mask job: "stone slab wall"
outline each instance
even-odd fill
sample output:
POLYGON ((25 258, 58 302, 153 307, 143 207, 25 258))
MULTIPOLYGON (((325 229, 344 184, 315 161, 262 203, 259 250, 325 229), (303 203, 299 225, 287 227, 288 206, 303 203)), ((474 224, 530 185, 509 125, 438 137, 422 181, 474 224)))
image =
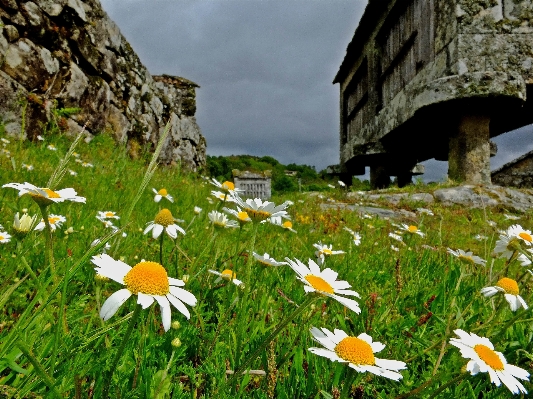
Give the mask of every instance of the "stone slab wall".
POLYGON ((522 188, 533 188, 533 152, 529 152, 492 172, 492 182, 497 185, 522 188))
POLYGON ((7 135, 33 139, 42 132, 42 128, 54 115, 53 109, 80 108, 80 112, 60 120, 59 126, 66 131, 76 133, 87 122, 87 131, 94 135, 110 130, 119 143, 155 144, 169 119, 173 120, 170 137, 159 158, 163 163, 181 162, 184 167, 193 171, 205 165, 206 142, 196 122, 195 115, 196 108, 195 89, 200 86, 184 78, 169 76, 152 76, 141 62, 117 26, 107 15, 97 0, 36 0, 32 1, 0 0, 0 116, 7 135))

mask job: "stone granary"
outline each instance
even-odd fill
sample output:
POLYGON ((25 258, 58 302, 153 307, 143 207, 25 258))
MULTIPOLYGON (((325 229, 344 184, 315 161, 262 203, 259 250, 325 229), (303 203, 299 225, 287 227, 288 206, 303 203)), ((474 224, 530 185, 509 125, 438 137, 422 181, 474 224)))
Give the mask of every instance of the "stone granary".
POLYGON ((409 183, 417 163, 430 159, 447 160, 449 165, 448 174, 451 179, 476 184, 491 183, 490 164, 490 138, 533 122, 533 3, 528 0, 370 0, 346 52, 345 57, 333 82, 340 84, 340 164, 337 171, 345 182, 350 183, 352 175, 364 175, 366 166, 370 167, 371 185, 377 188, 388 185, 392 176, 397 176, 399 186, 409 183))
POLYGON ((508 186, 522 188, 533 188, 533 151, 531 151, 509 162, 492 172, 492 182, 497 185, 504 186, 508 186))
POLYGON ((245 171, 241 171, 235 168, 232 172, 234 180, 235 188, 243 190, 244 191, 240 194, 245 197, 258 198, 265 200, 269 199, 271 196, 271 171, 255 172, 245 171))

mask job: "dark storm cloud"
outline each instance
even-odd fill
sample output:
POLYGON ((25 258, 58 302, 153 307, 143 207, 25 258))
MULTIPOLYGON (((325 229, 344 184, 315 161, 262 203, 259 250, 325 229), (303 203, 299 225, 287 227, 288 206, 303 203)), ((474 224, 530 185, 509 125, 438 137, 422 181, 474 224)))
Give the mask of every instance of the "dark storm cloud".
POLYGON ((197 119, 208 144, 208 155, 246 154, 274 156, 283 163, 311 164, 321 169, 330 164, 338 163, 339 156, 338 129, 338 87, 331 84, 346 50, 367 0, 310 0, 302 1, 272 0, 266 1, 246 0, 160 1, 107 0, 102 2, 103 8, 118 25, 124 35, 152 74, 164 73, 181 76, 196 82, 202 87, 197 90, 197 119))
MULTIPOLYGON (((339 161, 339 87, 331 83, 341 63, 367 1, 362 0, 152 0, 106 0, 101 3, 152 74, 168 74, 182 76, 198 83, 201 87, 197 92, 197 119, 208 144, 207 150, 209 155, 229 155, 233 154, 270 155, 282 162, 315 165, 318 170, 339 161)), ((492 170, 533 149, 533 126, 502 135, 493 140, 499 145, 498 155, 491 159, 492 170)), ((447 170, 447 162, 427 161, 424 181, 444 180, 447 170)))

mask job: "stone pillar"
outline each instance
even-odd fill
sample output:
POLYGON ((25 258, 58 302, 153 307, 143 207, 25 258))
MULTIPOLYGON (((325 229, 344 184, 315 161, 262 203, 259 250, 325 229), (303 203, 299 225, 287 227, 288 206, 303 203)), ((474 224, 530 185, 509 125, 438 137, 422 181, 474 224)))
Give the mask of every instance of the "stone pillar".
POLYGON ((390 176, 388 171, 386 167, 382 165, 376 165, 370 167, 370 184, 372 189, 378 189, 387 188, 390 184, 390 176))
POLYGON ((466 115, 461 118, 459 122, 457 131, 449 140, 449 145, 448 162, 449 166, 448 173, 449 178, 457 182, 463 182, 471 184, 491 184, 490 163, 489 125, 490 119, 487 115, 466 115))

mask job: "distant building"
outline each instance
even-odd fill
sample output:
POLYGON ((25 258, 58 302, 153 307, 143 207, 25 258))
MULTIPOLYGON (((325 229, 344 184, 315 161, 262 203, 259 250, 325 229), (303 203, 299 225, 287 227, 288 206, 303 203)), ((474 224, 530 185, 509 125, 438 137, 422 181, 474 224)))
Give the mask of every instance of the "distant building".
POLYGON ((271 172, 270 170, 259 172, 241 171, 235 168, 232 172, 234 180, 235 187, 245 191, 241 194, 243 197, 258 198, 265 200, 271 198, 271 172))
POLYGON ((285 170, 284 173, 287 176, 293 177, 297 176, 298 172, 299 171, 285 170))
POLYGON ((492 183, 501 186, 508 186, 522 188, 533 188, 533 151, 531 151, 491 172, 492 183))

